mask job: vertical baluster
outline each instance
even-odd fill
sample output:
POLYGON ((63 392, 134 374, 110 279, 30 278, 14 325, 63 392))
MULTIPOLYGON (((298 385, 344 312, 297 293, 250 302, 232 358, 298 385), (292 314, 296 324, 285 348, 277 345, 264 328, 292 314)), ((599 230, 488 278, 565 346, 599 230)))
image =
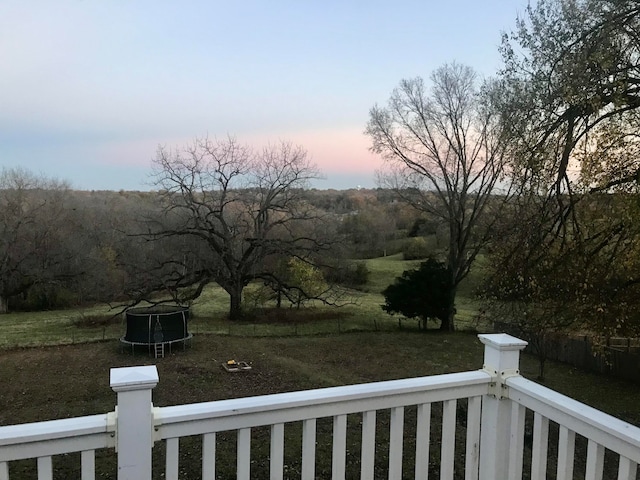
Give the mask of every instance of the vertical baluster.
POLYGON ((315 480, 315 464, 316 442, 316 418, 312 419, 303 420, 302 443, 302 480, 315 480))
POLYGON ((389 478, 402 478, 402 466, 403 444, 404 411, 404 407, 396 407, 391 409, 390 426, 389 464, 389 478))
POLYGON ((344 480, 345 476, 346 458, 346 425, 347 415, 338 415, 333 418, 333 441, 332 464, 332 480, 344 480))
POLYGON ((420 404, 417 408, 416 442, 416 454, 415 477, 416 480, 428 480, 430 433, 431 404, 420 404))
POLYGON ((441 480, 452 480, 454 472, 455 435, 456 421, 456 399, 443 402, 442 432, 441 461, 440 476, 441 480))
POLYGON ((523 468, 524 444, 524 439, 526 412, 526 408, 519 404, 513 401, 511 408, 510 443, 510 447, 508 465, 508 478, 522 478, 523 468))
POLYGON ((216 433, 210 433, 203 435, 202 454, 202 480, 215 480, 216 447, 216 433))
POLYGON ((587 450, 587 456, 585 480, 602 480, 603 476, 604 456, 604 452, 605 450, 603 446, 590 439, 589 438, 587 450))
POLYGON ((557 476, 557 480, 572 480, 573 478, 574 461, 575 453, 575 433, 566 427, 561 425, 559 428, 558 453, 557 476))
POLYGON ((38 480, 53 480, 52 469, 52 456, 46 456, 44 457, 38 457, 37 462, 38 480))
POLYGON ((282 423, 271 425, 270 466, 270 480, 283 480, 284 458, 284 424, 282 423))
POLYGON ((95 450, 90 450, 86 451, 81 451, 81 480, 95 480, 95 450))
POLYGON ((549 420, 536 412, 534 415, 534 425, 533 440, 532 459, 531 480, 542 480, 546 479, 547 456, 548 446, 549 420))
POLYGON ((362 413, 362 436, 361 459, 361 480, 373 480, 374 476, 375 444, 376 416, 376 411, 367 411, 362 413))
POLYGON ((250 452, 251 432, 251 428, 243 428, 238 430, 237 437, 237 480, 250 480, 250 452))
POLYGON ((479 453, 480 431, 481 397, 472 397, 468 399, 467 411, 467 425, 465 465, 465 480, 478 480, 479 472, 479 453))
POLYGON ((618 476, 618 480, 636 480, 637 472, 637 464, 626 457, 620 456, 619 461, 618 476))
POLYGON ((177 437, 175 438, 170 438, 166 440, 166 470, 165 474, 167 480, 178 480, 179 462, 179 438, 177 437))
POLYGON ((9 480, 9 475, 8 462, 0 462, 0 480, 9 480))

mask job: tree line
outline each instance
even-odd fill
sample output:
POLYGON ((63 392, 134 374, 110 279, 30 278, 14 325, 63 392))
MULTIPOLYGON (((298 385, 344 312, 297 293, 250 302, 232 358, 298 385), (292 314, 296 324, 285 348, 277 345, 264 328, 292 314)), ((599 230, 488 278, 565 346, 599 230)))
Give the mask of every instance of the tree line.
POLYGON ((150 191, 77 191, 65 182, 43 177, 21 168, 0 171, 0 311, 51 309, 105 302, 119 308, 140 301, 168 300, 189 305, 210 283, 220 285, 229 295, 229 317, 242 318, 244 303, 300 306, 312 298, 333 305, 350 301, 347 289, 366 283, 367 269, 357 259, 401 252, 403 245, 392 243, 405 237, 412 224, 419 223, 417 214, 395 202, 393 192, 382 190, 310 190, 305 183, 317 172, 302 148, 284 142, 256 152, 232 138, 200 140, 180 151, 159 150, 156 160, 154 182, 150 191), (259 286, 247 300, 244 289, 250 282, 259 286), (380 220, 392 218, 400 212, 392 230, 380 220))

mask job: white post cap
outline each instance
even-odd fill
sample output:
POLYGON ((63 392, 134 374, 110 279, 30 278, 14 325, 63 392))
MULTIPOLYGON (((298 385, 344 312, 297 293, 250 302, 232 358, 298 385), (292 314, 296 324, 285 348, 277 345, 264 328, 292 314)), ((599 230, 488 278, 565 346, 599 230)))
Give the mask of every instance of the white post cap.
POLYGON ((479 334, 478 337, 483 344, 503 351, 508 350, 523 350, 529 343, 516 337, 503 333, 499 334, 479 334))
POLYGON ((506 372, 517 372, 519 368, 519 352, 527 346, 527 342, 507 334, 482 334, 478 335, 481 342, 485 345, 484 358, 484 367, 487 371, 498 373, 502 375, 506 372))
POLYGON ((158 371, 155 365, 149 366, 141 366, 117 368, 110 369, 110 385, 113 390, 117 392, 150 389, 154 388, 159 381, 158 371))

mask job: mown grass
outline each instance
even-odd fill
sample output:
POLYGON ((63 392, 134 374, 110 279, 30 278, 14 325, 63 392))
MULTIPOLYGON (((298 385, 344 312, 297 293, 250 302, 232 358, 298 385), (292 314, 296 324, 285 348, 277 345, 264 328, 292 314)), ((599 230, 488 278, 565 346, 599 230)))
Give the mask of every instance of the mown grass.
MULTIPOLYGON (((223 335, 248 336, 268 336, 311 335, 360 331, 377 331, 415 325, 416 321, 388 315, 381 310, 384 299, 381 293, 389 284, 405 270, 416 267, 419 261, 404 261, 401 254, 365 260, 370 273, 369 281, 362 291, 354 291, 349 302, 339 308, 318 304, 305 308, 301 321, 254 321, 230 322, 227 318, 229 298, 227 294, 219 287, 212 285, 193 303, 190 330, 195 334, 205 333, 223 335), (314 319, 309 322, 305 317, 314 319)), ((124 334, 125 326, 122 315, 117 315, 122 307, 95 306, 90 308, 40 312, 25 312, 0 315, 0 349, 49 345, 62 345, 120 338, 124 334), (110 322, 95 324, 83 321, 88 317, 105 317, 114 316, 110 322)), ((456 301, 458 327, 465 329, 477 328, 476 322, 479 306, 473 295, 472 288, 463 287, 456 301)), ((281 316, 286 317, 286 308, 281 316)))
POLYGON ((401 276, 403 271, 417 267, 420 262, 403 260, 401 253, 367 260, 365 262, 370 272, 369 279, 365 291, 376 293, 381 293, 388 285, 392 283, 395 278, 401 276))
MULTIPOLYGON (((417 332, 414 321, 405 320, 400 332, 398 317, 387 316, 380 308, 383 298, 380 292, 406 269, 415 266, 417 262, 406 262, 396 255, 366 261, 372 275, 366 292, 357 292, 356 303, 335 309, 318 306, 305 309, 303 314, 290 315, 287 310, 249 322, 229 322, 226 318, 228 298, 220 288, 208 288, 194 305, 191 331, 195 334, 192 347, 184 351, 179 349, 164 359, 154 359, 145 354, 131 355, 123 352, 117 340, 125 331, 121 319, 105 323, 101 320, 111 313, 106 307, 69 311, 11 314, 0 317, 0 425, 11 424, 107 412, 113 410, 115 396, 108 386, 109 368, 139 364, 157 364, 161 382, 154 391, 154 403, 160 406, 452 372, 481 368, 482 346, 475 336, 464 333, 417 332), (219 365, 230 358, 251 362, 254 369, 243 374, 228 374, 219 365)), ((547 366, 547 386, 640 426, 640 386, 581 372, 568 366, 551 362, 547 366)), ((458 325, 473 324, 480 306, 472 295, 477 278, 472 276, 461 288, 457 301, 458 325)), ((181 478, 199 478, 200 439, 183 439, 180 445, 181 478)), ((252 474, 253 478, 268 478, 268 431, 254 429, 252 474)), ((318 421, 318 478, 330 478, 330 458, 331 421, 318 421)), ((234 434, 219 433, 219 478, 235 478, 234 434)), ((299 478, 299 425, 287 426, 286 478, 299 478)), ((359 417, 349 416, 347 467, 351 479, 358 475, 359 417)), ((380 412, 376 478, 386 478, 387 460, 388 412, 380 412)), ((59 478, 79 478, 78 464, 73 455, 53 461, 59 478)), ((112 478, 114 469, 113 452, 98 453, 97 461, 99 476, 112 478)), ((34 461, 12 463, 11 479, 34 478, 34 461)), ((537 374, 537 359, 524 354, 520 365, 523 375, 533 379, 537 374)), ((410 440, 406 440, 406 473, 414 459, 410 440)), ((437 478, 438 453, 435 445, 432 452, 431 474, 437 478)), ((407 435, 410 439, 414 411, 406 409, 407 435)), ((156 462, 162 464, 162 450, 155 449, 156 462)), ((159 468, 153 478, 162 478, 159 468)))
POLYGON ((115 338, 121 336, 123 331, 123 324, 120 317, 113 317, 114 313, 107 307, 94 307, 89 309, 62 310, 54 311, 9 313, 0 316, 0 349, 49 345, 58 345, 89 342, 115 338), (90 326, 82 326, 84 317, 97 316, 110 319, 108 323, 90 326))

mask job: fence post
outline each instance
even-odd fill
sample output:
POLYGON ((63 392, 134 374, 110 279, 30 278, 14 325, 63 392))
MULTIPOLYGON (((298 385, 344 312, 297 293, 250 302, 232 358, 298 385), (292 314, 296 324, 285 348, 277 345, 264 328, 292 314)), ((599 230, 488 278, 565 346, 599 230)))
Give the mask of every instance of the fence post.
POLYGON ((519 374, 519 355, 521 350, 525 348, 527 342, 506 334, 480 334, 479 339, 485 345, 483 369, 494 377, 490 394, 483 397, 482 406, 480 448, 480 463, 479 480, 493 480, 509 478, 508 474, 509 464, 509 452, 511 444, 511 401, 503 395, 503 387, 505 378, 519 374))
POLYGON ((112 368, 110 372, 110 386, 117 393, 116 422, 116 448, 118 459, 118 480, 151 480, 152 470, 152 457, 153 437, 152 390, 157 384, 159 379, 156 366, 139 366, 137 367, 112 368))

